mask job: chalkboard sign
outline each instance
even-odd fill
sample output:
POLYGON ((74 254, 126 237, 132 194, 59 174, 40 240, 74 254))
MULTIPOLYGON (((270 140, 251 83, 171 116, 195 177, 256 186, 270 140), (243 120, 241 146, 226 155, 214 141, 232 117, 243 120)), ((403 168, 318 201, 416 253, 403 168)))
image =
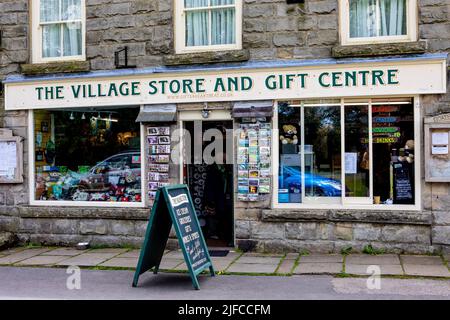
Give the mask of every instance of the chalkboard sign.
POLYGON ((169 235, 171 227, 173 224, 187 266, 195 289, 200 289, 197 277, 202 271, 209 268, 212 277, 214 274, 214 269, 209 254, 197 217, 187 185, 176 185, 164 187, 158 189, 156 195, 140 256, 133 281, 133 287, 137 286, 138 279, 141 274, 152 268, 155 274, 158 272, 159 267, 169 235))
POLYGON ((414 197, 412 185, 411 180, 410 169, 407 163, 397 162, 399 163, 393 163, 394 189, 394 204, 414 204, 414 197))

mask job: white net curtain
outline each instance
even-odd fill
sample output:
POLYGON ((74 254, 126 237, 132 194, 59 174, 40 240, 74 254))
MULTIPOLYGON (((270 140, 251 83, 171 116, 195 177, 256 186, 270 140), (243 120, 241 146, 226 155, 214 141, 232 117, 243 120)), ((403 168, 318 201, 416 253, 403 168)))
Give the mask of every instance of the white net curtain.
POLYGON ((236 31, 235 0, 185 0, 186 20, 186 46, 198 46, 219 45, 234 44, 236 41, 236 31))
POLYGON ((350 20, 350 38, 357 38, 376 37, 385 36, 398 36, 406 34, 406 14, 407 0, 350 0, 350 6, 349 10, 350 20))
POLYGON ((69 56, 77 56, 82 54, 82 0, 40 0, 40 22, 42 29, 42 57, 49 58, 69 56))

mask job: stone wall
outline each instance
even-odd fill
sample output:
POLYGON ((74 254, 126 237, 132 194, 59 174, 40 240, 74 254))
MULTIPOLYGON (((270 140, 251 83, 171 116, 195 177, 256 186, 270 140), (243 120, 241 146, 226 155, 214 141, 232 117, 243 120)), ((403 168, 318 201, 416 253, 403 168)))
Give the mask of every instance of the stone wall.
MULTIPOLYGON (((394 251, 405 250, 425 252, 450 246, 450 183, 422 183, 423 211, 418 213, 380 213, 376 218, 363 215, 352 220, 338 218, 328 215, 324 219, 320 212, 303 212, 292 222, 293 210, 287 218, 282 211, 270 210, 270 199, 259 204, 236 202, 235 218, 237 243, 243 247, 252 247, 259 250, 292 250, 339 251, 341 247, 351 246, 358 249, 370 242, 394 251)), ((183 63, 225 60, 304 59, 329 58, 343 52, 339 46, 337 0, 305 0, 304 4, 287 5, 285 0, 244 0, 243 51, 235 54, 200 55, 194 59, 185 58, 183 63)), ((68 244, 82 239, 104 244, 140 243, 148 213, 144 210, 105 209, 97 208, 30 207, 28 201, 28 140, 24 144, 24 184, 0 185, 0 228, 17 232, 22 241, 39 241, 68 244)), ((86 0, 87 12, 87 70, 114 70, 114 51, 129 46, 129 63, 139 68, 155 66, 178 60, 174 58, 172 0, 86 0)), ((447 0, 419 0, 419 42, 411 45, 393 46, 366 46, 365 51, 355 47, 345 49, 344 56, 381 55, 414 52, 450 52, 450 5, 447 0)), ((4 32, 0 50, 0 80, 11 74, 32 73, 34 69, 23 66, 30 63, 29 13, 28 0, 1 0, 0 5, 0 29, 4 32)), ((13 129, 14 134, 28 138, 27 125, 27 112, 5 112, 3 94, 0 98, 0 127, 13 129)), ((422 116, 443 112, 450 112, 450 94, 421 96, 422 116)), ((47 67, 37 70, 41 72, 69 71, 61 67, 47 67)))

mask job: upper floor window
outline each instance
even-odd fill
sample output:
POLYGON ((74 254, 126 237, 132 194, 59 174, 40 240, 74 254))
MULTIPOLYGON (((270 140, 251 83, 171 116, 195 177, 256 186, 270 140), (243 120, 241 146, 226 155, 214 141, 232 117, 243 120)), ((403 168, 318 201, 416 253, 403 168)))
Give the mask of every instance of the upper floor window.
POLYGON ((342 0, 340 3, 340 26, 342 44, 364 44, 390 41, 394 42, 409 41, 416 41, 417 33, 417 0, 342 0))
POLYGON ((176 43, 176 52, 180 53, 200 51, 241 49, 242 43, 241 37, 242 29, 242 0, 176 0, 176 21, 175 25, 176 43))
POLYGON ((33 47, 33 62, 46 62, 66 60, 84 60, 85 42, 85 0, 37 0, 32 2, 32 13, 33 37, 32 41, 33 47))

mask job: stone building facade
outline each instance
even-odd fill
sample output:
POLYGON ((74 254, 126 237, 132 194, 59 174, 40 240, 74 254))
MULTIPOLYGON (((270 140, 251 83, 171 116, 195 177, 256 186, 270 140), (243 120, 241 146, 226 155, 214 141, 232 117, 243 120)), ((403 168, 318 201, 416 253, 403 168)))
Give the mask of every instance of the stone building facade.
MULTIPOLYGON (((31 63, 30 0, 0 0, 0 29, 2 33, 0 48, 0 81, 17 75, 29 78, 54 75, 58 76, 115 70, 114 52, 127 45, 129 62, 137 70, 156 67, 175 68, 193 65, 212 66, 216 63, 230 66, 241 63, 258 63, 266 61, 299 61, 321 59, 337 59, 384 58, 393 56, 410 57, 425 54, 450 52, 450 5, 448 0, 417 0, 418 12, 418 41, 343 46, 340 41, 338 0, 307 0, 299 4, 288 4, 283 0, 243 0, 242 29, 242 50, 219 51, 179 54, 175 52, 174 10, 173 1, 161 0, 86 0, 86 60, 55 63, 31 63)), ((245 249, 264 251, 299 251, 336 252, 349 247, 360 252, 368 244, 394 252, 407 252, 424 253, 450 249, 450 184, 446 182, 424 182, 425 162, 420 162, 421 210, 312 209, 273 208, 271 196, 259 202, 245 202, 235 201, 234 222, 235 245, 245 249)), ((68 245, 88 240, 95 245, 141 245, 149 214, 148 207, 114 208, 98 206, 37 206, 30 204, 29 165, 29 113, 25 110, 5 110, 4 90, 0 97, 0 127, 12 129, 14 135, 25 138, 23 159, 24 171, 24 182, 19 184, 0 184, 0 231, 13 232, 23 242, 68 245)), ((447 83, 447 93, 420 95, 420 127, 423 133, 423 117, 450 112, 450 83, 447 83)), ((202 110, 204 102, 177 105, 179 110, 202 110)), ((231 103, 211 103, 210 108, 217 106, 232 108, 231 103)), ((172 183, 179 181, 179 174, 170 177, 172 183)), ((420 152, 424 154, 424 142, 422 138, 420 152)))

